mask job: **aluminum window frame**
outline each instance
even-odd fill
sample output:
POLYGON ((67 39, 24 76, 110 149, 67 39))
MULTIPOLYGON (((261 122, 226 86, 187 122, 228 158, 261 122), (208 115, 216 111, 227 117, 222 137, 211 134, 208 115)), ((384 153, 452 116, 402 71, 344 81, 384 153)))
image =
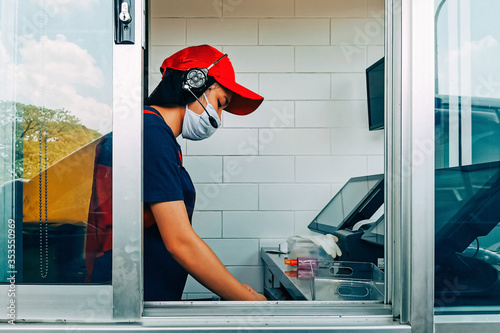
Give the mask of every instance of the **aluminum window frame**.
MULTIPOLYGON (((90 295, 103 288, 113 293, 111 299, 106 302, 102 320, 84 320, 69 316, 69 305, 57 318, 62 321, 75 320, 79 329, 95 332, 109 328, 127 331, 157 331, 160 326, 166 331, 207 330, 241 331, 246 329, 282 332, 293 330, 309 330, 345 332, 432 332, 434 328, 433 304, 434 210, 433 192, 434 144, 430 147, 428 153, 420 163, 415 163, 414 153, 420 151, 419 142, 434 135, 433 120, 434 98, 433 73, 433 0, 385 0, 385 43, 386 65, 386 155, 385 159, 387 232, 386 260, 388 267, 386 275, 386 304, 370 305, 354 302, 246 302, 146 302, 143 308, 142 249, 142 112, 142 43, 114 46, 113 93, 113 140, 120 143, 113 148, 113 210, 113 282, 111 286, 81 286, 90 295), (422 201, 429 209, 423 212, 413 208, 422 201), (95 323, 109 321, 108 325, 95 323)), ((136 23, 136 41, 141 41, 142 35, 144 2, 136 1, 135 13, 136 23)), ((64 286, 27 286, 23 289, 35 288, 46 297, 60 292, 64 286)), ((88 299, 88 295, 74 295, 80 286, 69 286, 74 289, 70 302, 76 306, 88 299)), ((66 326, 49 323, 45 327, 64 331, 66 326)), ((33 306, 41 304, 34 299, 33 306)), ((52 318, 41 322, 54 322, 52 318)))
POLYGON ((482 333, 497 333, 500 322, 500 314, 491 314, 449 315, 443 314, 435 316, 435 333, 441 333, 452 332, 461 333, 479 331, 482 333))
POLYGON ((386 49, 388 87, 386 98, 392 105, 386 109, 386 199, 388 203, 386 210, 388 223, 387 232, 393 257, 388 263, 392 269, 389 275, 390 298, 393 308, 393 315, 400 318, 401 322, 410 324, 413 332, 432 332, 434 328, 433 316, 434 282, 434 99, 433 71, 434 67, 433 22, 434 0, 413 1, 409 0, 385 1, 390 13, 385 14, 392 18, 386 49))
MULTIPOLYGON (((416 1, 385 0, 385 51, 387 62, 392 66, 386 66, 387 85, 386 106, 386 147, 385 171, 394 175, 386 184, 386 213, 390 220, 387 225, 386 261, 392 273, 386 274, 386 303, 393 302, 389 312, 394 317, 401 317, 397 329, 408 330, 425 332, 433 327, 433 316, 432 287, 421 293, 422 288, 429 285, 433 286, 433 260, 429 261, 434 255, 433 232, 434 228, 433 209, 427 212, 411 211, 412 203, 422 200, 434 208, 433 195, 428 195, 429 189, 433 194, 433 179, 434 147, 430 147, 430 152, 422 165, 414 166, 411 162, 412 152, 419 148, 412 144, 412 140, 428 137, 430 132, 433 138, 434 128, 425 123, 426 117, 433 112, 433 103, 426 102, 425 97, 433 101, 433 86, 413 92, 413 87, 425 81, 429 75, 433 76, 433 48, 432 41, 433 27, 432 23, 420 36, 422 29, 410 24, 403 25, 402 22, 416 22, 422 19, 433 22, 432 16, 433 0, 416 1), (414 50, 430 44, 431 48, 426 53, 426 57, 419 60, 414 50), (413 269, 427 261, 426 270, 413 269), (426 108, 424 116, 411 110, 426 108), (411 223, 427 217, 425 225, 411 223), (425 66, 428 70, 423 73, 416 66, 425 66), (412 183, 426 185, 421 187, 411 188, 412 183), (408 35, 412 37, 404 43, 402 37, 408 35), (422 253, 418 258, 413 258, 411 253, 422 253), (408 218, 405 223, 393 222, 404 218, 408 218), (400 83, 406 80, 410 83, 403 87, 400 83), (430 238, 420 238, 423 233, 430 238), (400 211, 394 207, 403 207, 400 211), (415 37, 412 31, 418 32, 415 37)), ((342 326, 355 324, 359 318, 365 318, 365 330, 389 329, 376 326, 381 324, 377 311, 388 306, 367 308, 358 303, 275 301, 266 303, 234 302, 209 302, 211 318, 207 320, 206 302, 146 302, 142 322, 148 325, 177 325, 193 328, 193 320, 217 325, 218 320, 227 320, 235 323, 259 316, 258 324, 254 324, 253 329, 274 326, 280 324, 291 328, 306 322, 312 328, 311 318, 320 315, 323 325, 330 324, 337 331, 350 330, 342 326), (181 315, 189 310, 190 316, 181 315), (283 316, 287 324, 283 325, 283 316)))
POLYGON ((142 173, 142 144, 143 72, 145 17, 145 0, 135 0, 135 44, 114 44, 113 51, 113 179, 113 255, 112 261, 113 311, 113 320, 138 321, 142 315, 143 307, 143 255, 142 251, 143 235, 142 173))

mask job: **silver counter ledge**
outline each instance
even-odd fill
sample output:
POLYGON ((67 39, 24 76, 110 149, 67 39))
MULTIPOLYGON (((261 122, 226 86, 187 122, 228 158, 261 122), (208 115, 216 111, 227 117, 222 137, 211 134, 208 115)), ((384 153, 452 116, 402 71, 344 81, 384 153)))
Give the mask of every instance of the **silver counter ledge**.
POLYGON ((345 301, 361 301, 365 303, 383 303, 384 295, 384 274, 373 264, 366 262, 350 262, 334 261, 325 268, 318 268, 314 278, 306 279, 299 279, 291 272, 296 271, 296 267, 285 265, 284 260, 289 259, 287 254, 280 254, 277 248, 261 247, 261 255, 264 265, 264 291, 266 298, 274 300, 345 301))

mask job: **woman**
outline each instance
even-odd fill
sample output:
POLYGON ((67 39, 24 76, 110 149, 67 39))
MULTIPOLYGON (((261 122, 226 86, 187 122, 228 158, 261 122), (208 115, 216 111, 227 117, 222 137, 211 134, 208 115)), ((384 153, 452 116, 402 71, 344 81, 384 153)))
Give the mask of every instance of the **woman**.
MULTIPOLYGON (((264 296, 257 293, 249 286, 241 283, 234 278, 204 241, 191 228, 191 219, 194 208, 195 190, 187 171, 182 167, 182 154, 176 139, 178 135, 190 140, 203 140, 212 135, 221 124, 221 114, 223 110, 240 115, 245 115, 254 111, 263 101, 262 97, 236 83, 234 70, 227 56, 207 45, 184 48, 165 60, 161 67, 162 81, 147 100, 144 112, 143 162, 144 234, 144 301, 180 300, 188 273, 210 290, 227 300, 265 300, 264 296)), ((98 190, 100 177, 94 180, 94 188, 89 217, 87 241, 87 281, 100 282, 111 280, 111 238, 111 214, 103 214, 98 195, 107 191, 98 190)), ((96 166, 103 159, 100 152, 110 152, 110 140, 105 138, 99 146, 96 156, 96 166)), ((109 174, 106 180, 109 188, 111 183, 109 174)), ((104 201, 111 202, 110 196, 104 201)))

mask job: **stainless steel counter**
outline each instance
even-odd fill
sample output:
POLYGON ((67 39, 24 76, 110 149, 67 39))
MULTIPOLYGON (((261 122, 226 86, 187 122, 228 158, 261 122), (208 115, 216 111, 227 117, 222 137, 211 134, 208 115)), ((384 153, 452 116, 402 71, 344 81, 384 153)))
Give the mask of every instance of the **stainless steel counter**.
POLYGON ((271 299, 282 300, 304 300, 327 301, 361 301, 365 302, 382 303, 384 298, 384 274, 374 265, 370 263, 333 261, 316 269, 314 278, 302 279, 295 276, 296 267, 285 265, 284 260, 288 259, 287 254, 280 254, 277 248, 261 248, 261 257, 264 263, 264 288, 266 296, 271 299))

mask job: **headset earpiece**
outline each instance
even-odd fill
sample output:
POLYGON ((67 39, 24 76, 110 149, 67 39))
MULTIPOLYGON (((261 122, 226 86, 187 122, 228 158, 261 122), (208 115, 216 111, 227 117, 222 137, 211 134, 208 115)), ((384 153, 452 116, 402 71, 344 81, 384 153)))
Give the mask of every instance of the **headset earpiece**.
POLYGON ((193 68, 188 70, 185 75, 182 86, 183 90, 188 90, 188 88, 193 91, 198 91, 205 87, 208 79, 208 70, 206 69, 193 68))
POLYGON ((208 79, 208 72, 210 68, 219 62, 223 58, 227 56, 227 54, 225 54, 217 60, 206 68, 201 69, 199 68, 194 68, 187 70, 183 80, 182 87, 184 90, 188 90, 192 93, 193 91, 198 92, 202 90, 206 86, 208 79))

